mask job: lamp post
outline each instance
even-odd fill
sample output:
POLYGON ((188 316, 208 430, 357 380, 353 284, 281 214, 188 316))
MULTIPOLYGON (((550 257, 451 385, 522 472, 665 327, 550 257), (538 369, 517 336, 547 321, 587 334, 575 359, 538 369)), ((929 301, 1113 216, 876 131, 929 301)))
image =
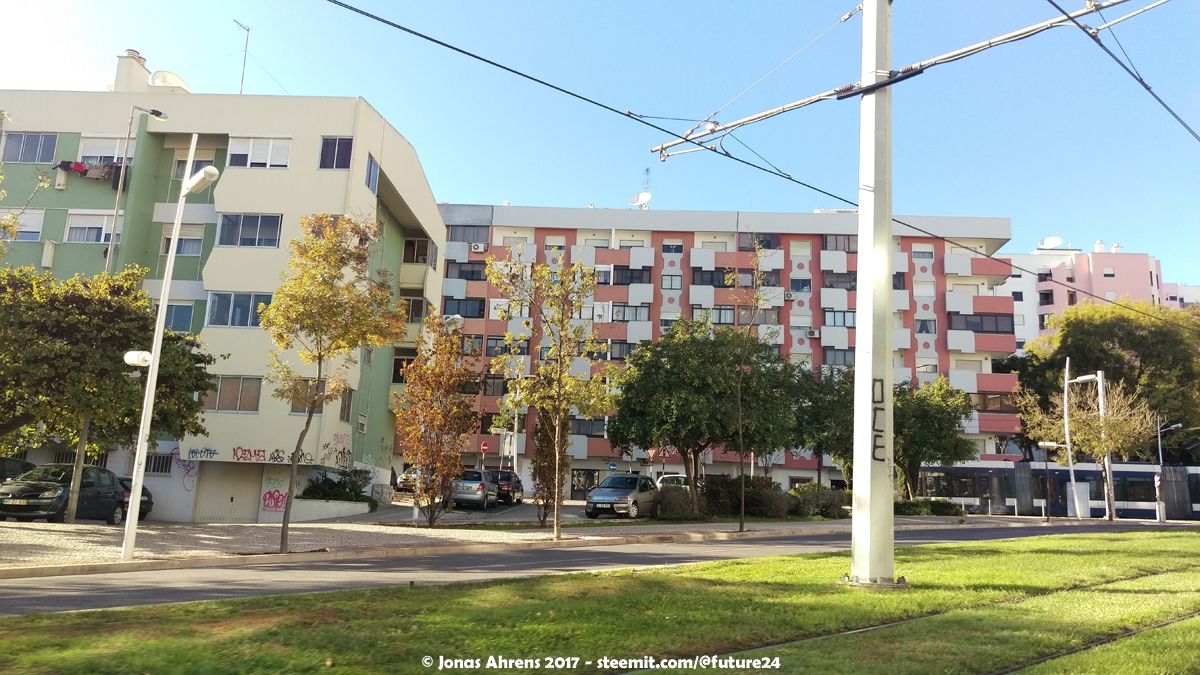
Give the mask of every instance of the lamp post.
POLYGON ((189 176, 183 183, 181 187, 164 269, 163 278, 151 350, 148 354, 141 352, 132 352, 125 355, 126 362, 132 365, 147 365, 146 385, 138 434, 127 518, 121 553, 122 560, 131 560, 134 552, 138 519, 140 514, 140 502, 158 374, 172 276, 184 208, 187 195, 202 191, 218 179, 220 173, 214 166, 208 166, 193 175, 191 171, 199 134, 192 133, 185 174, 189 176))
POLYGON ((1159 472, 1155 478, 1156 508, 1156 517, 1158 522, 1165 522, 1165 505, 1162 492, 1162 482, 1164 463, 1162 447, 1162 433, 1178 430, 1182 428, 1182 423, 1177 423, 1163 428, 1160 418, 1156 415, 1157 445, 1159 464, 1159 472))
POLYGON ((136 113, 140 111, 147 114, 153 119, 164 120, 168 118, 167 114, 159 110, 140 107, 132 104, 129 119, 125 141, 123 147, 118 149, 120 162, 116 196, 114 202, 112 230, 109 234, 109 239, 105 255, 105 265, 104 270, 106 274, 111 272, 115 249, 117 219, 119 218, 121 200, 127 168, 126 162, 132 133, 132 126, 136 113))
MULTIPOLYGON (((1096 381, 1098 389, 1098 402, 1101 425, 1100 434, 1101 450, 1104 451, 1106 447, 1104 425, 1106 414, 1105 375, 1102 369, 1093 374, 1084 375, 1073 379, 1066 380, 1064 384, 1064 394, 1066 390, 1066 385, 1096 381)), ((1104 452, 1104 473, 1110 488, 1115 489, 1112 484, 1113 476, 1110 452, 1104 452)), ((1111 504, 1108 498, 1109 490, 1105 489, 1105 508, 1108 520, 1115 519, 1115 504, 1111 504)), ((1064 396, 1064 417, 1068 408, 1068 400, 1064 396)), ((1079 511, 1078 501, 1076 498, 1077 514, 1079 511)), ((1077 498, 1077 494, 1072 496, 1077 498)))

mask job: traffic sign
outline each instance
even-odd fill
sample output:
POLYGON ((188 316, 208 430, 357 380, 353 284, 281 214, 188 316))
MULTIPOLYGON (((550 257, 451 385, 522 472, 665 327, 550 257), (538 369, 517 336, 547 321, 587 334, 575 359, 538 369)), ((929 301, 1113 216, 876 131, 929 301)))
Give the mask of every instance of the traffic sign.
POLYGON ((489 447, 488 441, 484 440, 481 444, 481 453, 483 454, 487 454, 489 447))
POLYGON ((616 472, 618 470, 618 466, 617 463, 613 462, 608 465, 608 469, 612 472, 616 472))

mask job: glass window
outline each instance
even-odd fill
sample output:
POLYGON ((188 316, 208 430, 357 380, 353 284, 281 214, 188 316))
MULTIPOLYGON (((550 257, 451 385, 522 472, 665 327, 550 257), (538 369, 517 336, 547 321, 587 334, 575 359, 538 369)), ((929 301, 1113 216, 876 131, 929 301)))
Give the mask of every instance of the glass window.
POLYGON ((474 243, 488 243, 489 239, 490 227, 485 225, 449 225, 447 241, 452 241, 474 243))
POLYGON ((730 286, 724 270, 705 270, 697 268, 693 268, 692 273, 694 285, 706 285, 718 288, 729 288, 730 286))
MULTIPOLYGON (((183 180, 185 176, 187 161, 186 159, 177 159, 174 164, 172 175, 172 180, 183 180)), ((205 167, 214 165, 214 161, 210 159, 194 159, 192 175, 204 169, 205 167)))
POLYGON ((1023 301, 1023 292, 1019 291, 1012 291, 1011 295, 1014 301, 1023 301))
POLYGON ((892 290, 906 290, 906 283, 905 274, 901 272, 897 272, 893 274, 892 285, 892 290))
POLYGON ((431 242, 425 239, 406 239, 404 243, 404 250, 402 260, 405 263, 417 263, 424 264, 428 262, 429 249, 431 242))
POLYGON ((347 423, 351 421, 353 406, 353 400, 354 390, 350 388, 346 388, 343 392, 340 400, 339 421, 347 423))
POLYGON ((291 140, 282 138, 261 138, 231 137, 229 142, 227 167, 260 168, 287 168, 290 157, 290 148, 291 140))
POLYGON ((365 184, 373 194, 378 194, 379 165, 372 155, 368 154, 368 160, 365 178, 365 184))
POLYGON ((731 325, 734 323, 735 311, 733 306, 716 306, 712 308, 693 307, 693 320, 699 320, 707 316, 710 321, 715 325, 731 325))
POLYGON ((483 337, 480 335, 462 335, 462 350, 465 355, 477 355, 483 352, 483 337))
POLYGON ((764 249, 780 249, 780 235, 776 233, 756 234, 758 233, 739 233, 738 238, 738 251, 754 251, 756 243, 764 249))
POLYGON ((484 378, 482 394, 485 396, 504 396, 507 392, 507 380, 501 376, 495 375, 488 375, 484 378))
POLYGON ((857 291, 857 274, 852 272, 843 273, 825 272, 823 275, 823 287, 830 288, 844 289, 850 291, 857 291))
POLYGON ((854 350, 846 349, 845 350, 826 347, 824 350, 824 365, 831 366, 848 367, 854 365, 854 350))
POLYGON ((612 360, 618 360, 622 361, 627 359, 631 352, 632 346, 631 344, 625 341, 612 341, 609 346, 609 358, 612 360))
POLYGON ((11 132, 6 135, 2 162, 7 163, 49 163, 53 161, 57 140, 57 133, 43 133, 11 132))
POLYGON ((661 282, 663 290, 681 290, 682 286, 682 275, 663 275, 661 282))
POLYGON ((484 310, 485 300, 478 298, 470 298, 462 299, 444 298, 443 303, 444 313, 448 315, 459 315, 465 318, 482 318, 484 315, 484 310))
POLYGON ((573 418, 572 417, 570 435, 580 435, 595 438, 603 438, 605 434, 606 421, 604 419, 592 420, 573 418))
POLYGON ((166 312, 166 328, 175 332, 186 333, 191 332, 194 306, 190 304, 168 304, 166 312))
POLYGON ((979 333, 1010 334, 1014 333, 1014 323, 1012 315, 989 315, 985 314, 973 315, 949 314, 950 328, 954 330, 968 330, 979 333))
POLYGON ((40 241, 44 217, 44 211, 39 209, 0 209, 0 217, 11 217, 15 215, 17 219, 17 230, 16 241, 40 241))
POLYGON ((491 357, 513 354, 524 355, 528 355, 528 342, 525 340, 515 340, 511 346, 506 344, 504 336, 491 336, 487 338, 486 356, 491 357))
MULTIPOLYGON (((319 383, 312 379, 306 379, 302 387, 298 397, 291 402, 291 414, 304 414, 308 412, 308 400, 314 396, 314 392, 317 396, 323 395, 325 388, 325 380, 322 379, 319 383), (315 383, 316 391, 312 391, 315 383)), ((314 409, 314 415, 321 415, 323 412, 323 402, 317 402, 314 409)))
POLYGON ((857 246, 858 242, 857 235, 823 235, 823 243, 822 248, 825 250, 838 251, 842 251, 850 253, 857 253, 858 249, 857 246))
POLYGON ((205 410, 221 412, 258 412, 259 402, 261 387, 261 378, 257 377, 233 376, 216 376, 213 383, 213 389, 208 392, 205 397, 205 410))
POLYGON ((281 215, 275 214, 222 214, 217 245, 224 246, 277 248, 279 244, 281 221, 281 215))
POLYGON ((328 137, 322 139, 319 163, 319 169, 349 169, 353 139, 346 137, 328 137))
POLYGON ((1039 294, 1039 306, 1045 306, 1054 304, 1054 291, 1040 291, 1039 294))
POLYGON ((666 254, 671 253, 677 253, 681 254, 683 251, 683 244, 663 244, 661 247, 662 253, 666 254))
POLYGON ((208 325, 212 326, 255 327, 259 325, 259 305, 270 305, 272 298, 271 294, 248 293, 232 293, 214 292, 210 294, 209 308, 210 306, 208 325))
POLYGON ((649 321, 650 317, 650 307, 646 305, 638 305, 616 304, 614 303, 612 311, 612 321, 617 322, 644 321, 649 321))
MULTIPOLYGON (((202 249, 202 239, 191 237, 180 237, 176 247, 176 255, 181 256, 197 256, 201 255, 202 249)), ((170 248, 170 238, 168 237, 163 239, 162 252, 163 255, 168 255, 170 248)))
POLYGON ((481 281, 486 279, 485 270, 485 263, 481 262, 475 262, 461 263, 452 261, 447 263, 447 278, 455 279, 474 280, 481 281))
POLYGON ((936 334, 937 332, 935 319, 915 319, 915 332, 918 334, 936 334))
POLYGON ((932 250, 912 250, 912 259, 934 259, 934 254, 932 250))
POLYGON ((811 292, 812 288, 812 281, 809 277, 804 279, 790 279, 790 290, 793 292, 811 292))
POLYGON ((613 268, 612 285, 625 286, 636 283, 650 283, 651 269, 631 269, 627 267, 619 266, 613 268))
POLYGON ((843 311, 825 310, 824 315, 824 325, 829 326, 854 328, 856 314, 852 311, 843 311))
POLYGON ((415 360, 417 354, 415 349, 409 348, 395 348, 393 358, 393 364, 392 383, 403 383, 405 380, 403 372, 405 367, 411 362, 415 360))
POLYGON ((1075 305, 1077 301, 1077 296, 1075 291, 1067 291, 1067 299, 1068 305, 1075 305))

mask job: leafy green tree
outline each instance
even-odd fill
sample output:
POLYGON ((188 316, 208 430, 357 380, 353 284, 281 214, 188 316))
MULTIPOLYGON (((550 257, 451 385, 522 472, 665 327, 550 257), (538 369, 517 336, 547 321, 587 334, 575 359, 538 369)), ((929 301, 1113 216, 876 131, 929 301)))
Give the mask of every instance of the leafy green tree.
POLYGON ((346 371, 356 363, 359 349, 383 347, 402 340, 406 332, 406 307, 394 298, 387 271, 370 269, 371 245, 379 240, 380 225, 338 215, 318 214, 299 219, 302 236, 290 242, 291 259, 270 305, 259 305, 260 322, 274 343, 266 379, 273 384, 275 397, 306 409, 303 425, 290 458, 289 483, 281 530, 280 553, 288 552, 288 531, 297 472, 305 440, 316 411, 342 395, 347 385, 346 371), (294 357, 307 372, 302 374, 292 362, 294 357))
MULTIPOLYGON (((43 170, 38 170, 34 186, 22 204, 15 210, 0 214, 0 259, 5 255, 7 247, 6 242, 16 237, 20 215, 32 202, 34 196, 40 190, 49 187, 49 174, 43 170)), ((7 193, 3 186, 5 179, 2 160, 0 160, 0 204, 6 200, 7 193)), ((3 138, 3 124, 10 119, 6 111, 0 109, 0 138, 3 138)))
POLYGON ((795 371, 793 402, 795 421, 795 444, 811 451, 817 456, 819 468, 825 454, 832 458, 849 484, 852 477, 853 443, 853 369, 826 367, 816 371, 800 368, 795 371))
MULTIPOLYGON (((95 455, 113 445, 129 447, 136 441, 144 388, 144 372, 123 363, 125 351, 150 349, 155 321, 152 304, 142 285, 147 270, 131 267, 115 275, 78 276, 63 281, 30 268, 0 268, 0 451, 14 452, 28 447, 50 443, 77 444, 76 465, 66 518, 73 521, 84 459, 89 452, 95 455)), ((176 438, 207 433, 201 421, 204 394, 212 388, 207 368, 215 359, 201 351, 195 336, 168 333, 164 341, 151 438, 163 433, 176 438)))
MULTIPOLYGON (((605 378, 593 375, 593 363, 605 348, 591 331, 591 320, 578 319, 590 305, 596 286, 595 270, 579 262, 566 265, 565 254, 561 253, 549 263, 526 264, 510 256, 507 260, 488 259, 486 270, 488 281, 510 302, 501 313, 501 319, 510 320, 527 311, 526 332, 506 334, 507 352, 494 357, 491 370, 508 378, 512 404, 528 406, 537 411, 537 426, 553 428, 553 439, 550 447, 554 470, 548 473, 553 485, 545 486, 546 475, 534 472, 534 495, 541 505, 547 496, 553 501, 554 538, 561 539, 561 518, 562 488, 570 468, 568 423, 574 411, 584 418, 599 418, 609 412, 610 398, 605 378), (528 344, 528 353, 539 353, 538 344, 530 340, 530 335, 538 335, 545 355, 529 377, 523 377, 523 359, 516 354, 518 344, 528 344)), ((545 446, 536 443, 536 451, 541 455, 545 446)), ((550 460, 544 456, 534 462, 550 460)))
POLYGON ((896 466, 900 473, 908 500, 915 498, 921 465, 949 466, 957 462, 973 459, 976 455, 976 446, 962 435, 964 421, 974 410, 969 395, 962 391, 951 388, 945 377, 939 377, 933 382, 917 388, 907 381, 896 385, 894 389, 894 454, 896 466))

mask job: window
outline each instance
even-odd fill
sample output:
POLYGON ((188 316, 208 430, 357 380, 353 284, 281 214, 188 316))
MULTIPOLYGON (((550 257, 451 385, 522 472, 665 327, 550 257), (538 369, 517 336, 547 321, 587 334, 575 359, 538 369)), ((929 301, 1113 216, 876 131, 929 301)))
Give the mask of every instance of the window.
MULTIPOLYGON (((318 382, 313 379, 306 379, 300 388, 297 397, 291 401, 291 414, 306 414, 308 410, 307 402, 315 395, 318 396, 323 395, 325 388, 325 379, 318 382), (316 391, 312 390, 315 385, 316 391)), ((317 402, 313 415, 321 415, 323 412, 323 402, 317 402)))
POLYGON ((82 136, 80 141, 79 162, 88 166, 95 166, 109 164, 121 164, 132 158, 134 154, 135 141, 131 139, 127 148, 123 138, 107 137, 96 137, 82 136), (125 160, 120 156, 124 154, 125 160))
POLYGON ((289 163, 291 139, 283 138, 262 138, 230 137, 228 149, 228 167, 261 168, 287 168, 289 163))
POLYGON ((607 266, 597 266, 595 270, 596 276, 596 281, 597 285, 611 285, 612 281, 613 267, 605 265, 607 266))
MULTIPOLYGON (((858 243, 857 235, 823 235, 823 242, 822 246, 823 250, 842 251, 849 253, 857 253, 858 249, 857 247, 858 243)), ((915 251, 913 257, 917 257, 915 251)), ((929 256, 932 257, 931 251, 929 256)))
POLYGON ((168 304, 166 312, 166 328, 172 331, 182 333, 189 333, 192 329, 192 321, 194 308, 192 303, 186 304, 168 304))
POLYGON ((1037 277, 1037 282, 1047 282, 1052 280, 1052 273, 1048 271, 1044 272, 1038 272, 1037 277))
POLYGON ((2 162, 7 163, 49 163, 53 161, 57 140, 57 133, 43 133, 9 132, 6 137, 2 162))
POLYGON ((1012 394, 1008 393, 975 393, 977 394, 969 394, 973 404, 976 409, 982 412, 1016 412, 1017 410, 1012 394))
POLYGON ((935 319, 915 319, 915 332, 918 334, 936 334, 937 332, 935 319))
POLYGON ((712 286, 718 288, 729 288, 730 286, 724 270, 705 270, 693 267, 692 274, 694 285, 703 285, 712 286))
POLYGON ((1045 306, 1054 304, 1054 291, 1040 291, 1039 294, 1039 306, 1045 306))
POLYGON ((1103 270, 1103 276, 1106 278, 1115 278, 1115 272, 1114 268, 1110 267, 1104 267, 1103 270))
POLYGON ((735 311, 733 306, 716 306, 712 308, 694 307, 692 309, 692 320, 699 320, 707 316, 714 325, 732 325, 734 322, 735 311))
POLYGON ((856 291, 857 287, 857 274, 852 272, 841 273, 827 272, 823 276, 823 284, 824 288, 829 288, 844 289, 850 291, 856 291))
POLYGON ((650 269, 631 269, 627 267, 618 266, 613 269, 612 284, 619 286, 626 286, 636 283, 650 283, 650 269))
MULTIPOLYGON (((737 288, 753 288, 754 284, 754 271, 751 269, 744 269, 736 271, 737 288)), ((775 270, 762 272, 762 285, 765 287, 779 287, 779 271, 775 270)))
POLYGON ((661 282, 663 290, 681 290, 682 286, 682 275, 663 275, 661 282))
MULTIPOLYGON (((174 163, 171 180, 183 180, 186 178, 185 174, 187 166, 187 159, 177 159, 174 163)), ((193 159, 193 175, 208 166, 214 166, 214 161, 210 159, 193 159)))
POLYGON ((346 137, 327 137, 322 139, 319 163, 319 169, 349 169, 352 149, 353 139, 346 137))
POLYGON ((1013 291, 1011 294, 1014 301, 1018 302, 1023 301, 1023 292, 1019 291, 1013 291))
POLYGON ((208 326, 255 327, 259 326, 259 305, 270 305, 273 296, 268 293, 236 293, 215 292, 210 293, 208 326))
POLYGON ((967 330, 979 333, 1010 334, 1014 332, 1014 323, 1012 315, 989 315, 985 314, 973 315, 949 314, 950 328, 954 330, 967 330))
POLYGON ((617 322, 644 321, 649 321, 650 317, 650 307, 647 305, 636 305, 618 304, 614 303, 612 310, 612 321, 617 322))
POLYGON ((168 476, 172 474, 173 458, 172 454, 151 453, 146 456, 145 474, 150 475, 168 476))
POLYGON ((462 335, 462 350, 465 355, 477 355, 483 352, 483 337, 480 335, 462 335))
POLYGON ((625 361, 631 353, 632 345, 625 341, 612 341, 609 345, 608 353, 611 360, 625 361))
POLYGON ((217 246, 278 248, 279 242, 281 219, 281 215, 253 214, 223 214, 221 218, 221 223, 217 246))
POLYGON ((495 375, 487 375, 484 379, 482 393, 485 396, 504 396, 507 392, 507 380, 501 376, 495 375))
POLYGON ((829 326, 854 328, 856 324, 855 321, 856 314, 852 311, 843 311, 825 310, 824 315, 824 325, 829 326))
POLYGON ((259 402, 261 387, 261 378, 248 376, 215 376, 213 383, 213 387, 205 396, 205 410, 219 412, 257 412, 259 408, 259 402))
POLYGON ((487 243, 489 240, 489 226, 483 225, 448 225, 448 241, 453 241, 473 243, 487 243))
POLYGON ((662 244, 661 249, 663 254, 683 254, 683 244, 662 244))
POLYGON ((604 419, 592 420, 582 419, 572 417, 570 435, 580 435, 595 438, 603 438, 605 434, 606 422, 604 419))
POLYGON ((501 336, 492 336, 487 338, 486 356, 493 357, 512 354, 523 355, 528 355, 528 342, 525 340, 514 340, 512 346, 505 344, 505 338, 501 336))
POLYGON ((405 383, 404 373, 403 373, 405 366, 416 359, 416 350, 411 348, 395 348, 393 356, 393 363, 392 384, 405 383))
MULTIPOLYGON (((79 214, 73 213, 68 215, 66 235, 66 242, 75 243, 107 243, 112 235, 112 216, 99 214, 79 214)), ((120 229, 120 221, 118 220, 118 233, 120 229)))
POLYGON ((901 272, 897 272, 893 274, 892 283, 892 290, 906 290, 906 283, 905 274, 901 272))
POLYGON ((449 298, 444 298, 443 303, 444 313, 450 315, 459 315, 465 318, 482 318, 484 315, 484 310, 485 300, 478 298, 457 299, 449 298))
POLYGON ((936 374, 938 371, 938 361, 937 357, 922 357, 920 356, 916 358, 915 369, 917 373, 930 374, 936 374))
POLYGON ((751 325, 779 325, 779 312, 778 308, 758 308, 746 306, 741 306, 737 308, 738 324, 742 326, 751 325))
POLYGON ((1026 341, 1024 340, 1017 340, 1016 343, 1016 349, 1019 350, 1023 350, 1026 343, 1026 341))
POLYGON ((840 366, 849 367, 854 365, 854 350, 846 349, 838 349, 827 347, 824 350, 824 365, 831 366, 840 366))
POLYGON ((480 427, 479 434, 492 434, 492 428, 498 415, 495 413, 485 413, 480 416, 480 427))
POLYGON ((1077 301, 1077 296, 1075 291, 1067 291, 1067 301, 1068 305, 1075 305, 1077 301))
POLYGON ((17 220, 17 228, 16 241, 36 241, 40 240, 44 216, 44 210, 0 209, 0 217, 10 217, 16 214, 17 220))
POLYGON ((811 292, 812 288, 812 281, 809 277, 804 279, 794 279, 790 280, 790 290, 793 292, 811 292))
MULTIPOLYGON (((183 256, 199 256, 202 252, 202 239, 197 237, 180 237, 176 246, 176 255, 183 256)), ((167 255, 170 250, 170 237, 164 237, 162 244, 161 255, 167 255)))
POLYGON ((759 234, 753 233, 740 233, 738 236, 738 251, 752 251, 756 250, 756 243, 764 249, 780 249, 780 235, 777 233, 759 234))
POLYGON ((1046 330, 1048 325, 1048 315, 1042 314, 1044 315, 1039 315, 1038 320, 1039 330, 1046 330))
POLYGON ((343 392, 340 400, 339 421, 347 423, 351 421, 353 405, 353 400, 354 390, 350 388, 346 388, 343 392))
POLYGON ((365 177, 365 184, 373 194, 378 194, 379 165, 372 155, 368 154, 368 160, 365 177))
POLYGON ((1065 281, 1069 283, 1074 283, 1075 279, 1073 270, 1068 270, 1067 272, 1065 281))
POLYGON ((608 249, 610 246, 610 239, 599 239, 587 238, 584 242, 585 246, 603 249, 608 249))
POLYGON ((954 364, 952 367, 957 370, 967 371, 975 373, 983 373, 983 361, 979 359, 956 359, 954 364))
POLYGON ((620 240, 619 245, 620 250, 629 250, 636 247, 640 248, 645 246, 645 242, 639 239, 637 240, 620 240))
POLYGON ((727 251, 728 246, 726 242, 720 241, 710 241, 701 243, 701 248, 706 249, 723 252, 727 251))
POLYGON ((912 259, 934 259, 934 254, 932 250, 915 250, 915 248, 912 252, 912 259))
POLYGON ((447 262, 447 278, 454 279, 474 280, 479 281, 485 280, 485 263, 481 262, 470 262, 466 263, 452 262, 447 262))
POLYGON ((677 322, 678 318, 660 318, 660 327, 664 329, 670 329, 677 322))
POLYGON ((365 434, 367 430, 367 426, 368 418, 367 414, 363 414, 359 413, 357 417, 355 428, 356 433, 365 434))
POLYGON ((405 300, 408 305, 407 317, 410 324, 417 323, 422 323, 429 310, 429 301, 421 296, 422 291, 418 289, 401 289, 399 293, 401 298, 405 300))

